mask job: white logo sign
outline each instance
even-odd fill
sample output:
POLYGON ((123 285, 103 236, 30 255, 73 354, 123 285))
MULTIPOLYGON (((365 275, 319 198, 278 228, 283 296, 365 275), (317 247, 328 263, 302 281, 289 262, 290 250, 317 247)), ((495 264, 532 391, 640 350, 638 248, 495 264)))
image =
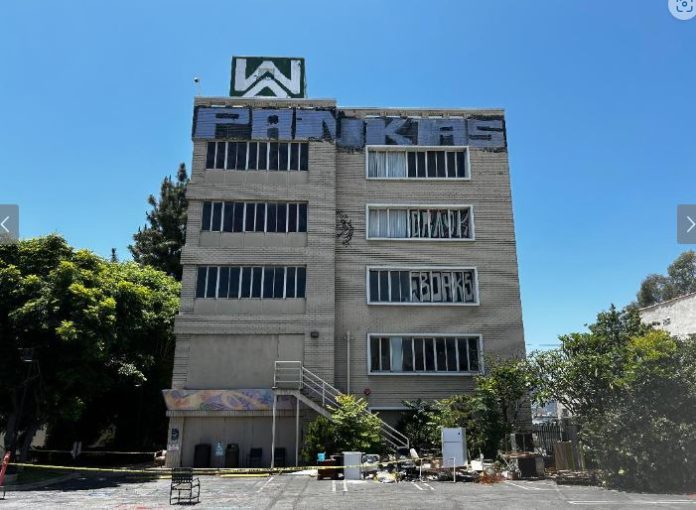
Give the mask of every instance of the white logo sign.
POLYGON ((254 57, 245 58, 241 57, 235 57, 231 92, 231 96, 244 97, 259 97, 298 98, 304 97, 303 59, 254 57))

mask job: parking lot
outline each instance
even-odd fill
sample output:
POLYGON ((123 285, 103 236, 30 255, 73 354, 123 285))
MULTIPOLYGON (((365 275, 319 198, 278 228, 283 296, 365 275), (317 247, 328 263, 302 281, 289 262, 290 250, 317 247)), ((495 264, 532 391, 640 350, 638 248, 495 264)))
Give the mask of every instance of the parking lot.
MULTIPOLYGON (((553 481, 507 481, 492 485, 458 482, 405 482, 388 484, 371 481, 318 481, 312 477, 296 475, 279 475, 271 477, 233 478, 202 477, 201 503, 195 508, 237 509, 344 508, 348 509, 387 508, 443 508, 512 509, 603 508, 612 509, 659 508, 663 509, 696 507, 696 495, 654 495, 616 492, 595 487, 557 486, 553 481)), ((4 501, 0 501, 0 509, 51 509, 55 508, 108 509, 145 509, 168 508, 169 480, 161 479, 145 482, 119 478, 85 476, 36 490, 8 492, 4 501)))

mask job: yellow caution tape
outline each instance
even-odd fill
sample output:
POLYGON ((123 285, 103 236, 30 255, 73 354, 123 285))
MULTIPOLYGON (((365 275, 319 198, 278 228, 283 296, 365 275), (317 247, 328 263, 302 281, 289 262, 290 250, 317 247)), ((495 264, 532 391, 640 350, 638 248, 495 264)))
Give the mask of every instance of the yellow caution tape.
MULTIPOLYGON (((270 474, 311 470, 330 470, 335 469, 358 468, 366 469, 377 468, 381 465, 409 463, 414 459, 401 459, 369 464, 330 466, 307 466, 263 468, 192 468, 192 473, 200 475, 221 476, 239 474, 270 474)), ((95 472, 129 474, 163 475, 168 478, 171 472, 171 468, 108 468, 77 466, 66 466, 11 462, 10 464, 19 467, 53 470, 83 472, 95 472)), ((420 458, 419 461, 429 461, 434 458, 420 458)))

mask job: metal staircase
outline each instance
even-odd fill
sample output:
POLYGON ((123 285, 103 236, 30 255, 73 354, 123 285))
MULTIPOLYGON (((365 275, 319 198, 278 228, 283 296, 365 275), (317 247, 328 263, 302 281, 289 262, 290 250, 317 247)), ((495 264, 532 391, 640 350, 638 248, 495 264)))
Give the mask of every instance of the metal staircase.
MULTIPOLYGON (((335 408, 339 406, 337 399, 343 393, 304 367, 300 361, 276 361, 275 365, 273 390, 276 395, 291 395, 298 399, 313 410, 325 417, 331 418, 331 412, 327 406, 335 408)), ((409 446, 409 441, 407 437, 385 422, 380 419, 381 425, 381 434, 386 444, 395 449, 409 446)), ((370 413, 366 409, 365 413, 370 413)))

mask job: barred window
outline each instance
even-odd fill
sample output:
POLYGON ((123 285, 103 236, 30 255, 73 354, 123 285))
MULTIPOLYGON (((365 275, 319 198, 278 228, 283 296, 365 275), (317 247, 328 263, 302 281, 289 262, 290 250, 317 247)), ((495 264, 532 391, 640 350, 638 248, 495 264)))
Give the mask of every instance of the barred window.
POLYGON ((201 231, 232 232, 251 232, 284 233, 307 232, 307 203, 263 202, 211 202, 205 201, 203 205, 201 231))
POLYGON ((448 206, 432 207, 416 206, 383 206, 368 206, 368 239, 444 239, 469 240, 473 239, 473 220, 471 206, 465 206, 452 207, 448 206))
POLYGON ((481 368, 481 337, 472 335, 452 335, 435 337, 419 335, 388 336, 375 334, 369 336, 369 344, 370 354, 369 358, 370 372, 375 373, 462 373, 479 372, 481 368))
POLYGON ((306 278, 306 268, 302 266, 199 266, 197 275, 196 298, 236 299, 259 298, 270 299, 305 298, 306 278))
POLYGON ((274 142, 218 141, 216 142, 207 142, 206 169, 249 170, 288 171, 308 171, 308 162, 309 142, 274 142))
POLYGON ((478 304, 478 291, 476 283, 476 269, 446 269, 435 268, 431 269, 368 269, 368 304, 478 304))
POLYGON ((380 147, 368 147, 367 156, 367 174, 368 178, 391 179, 467 179, 469 174, 467 163, 467 149, 463 147, 442 149, 410 147, 412 148, 387 149, 380 147))

